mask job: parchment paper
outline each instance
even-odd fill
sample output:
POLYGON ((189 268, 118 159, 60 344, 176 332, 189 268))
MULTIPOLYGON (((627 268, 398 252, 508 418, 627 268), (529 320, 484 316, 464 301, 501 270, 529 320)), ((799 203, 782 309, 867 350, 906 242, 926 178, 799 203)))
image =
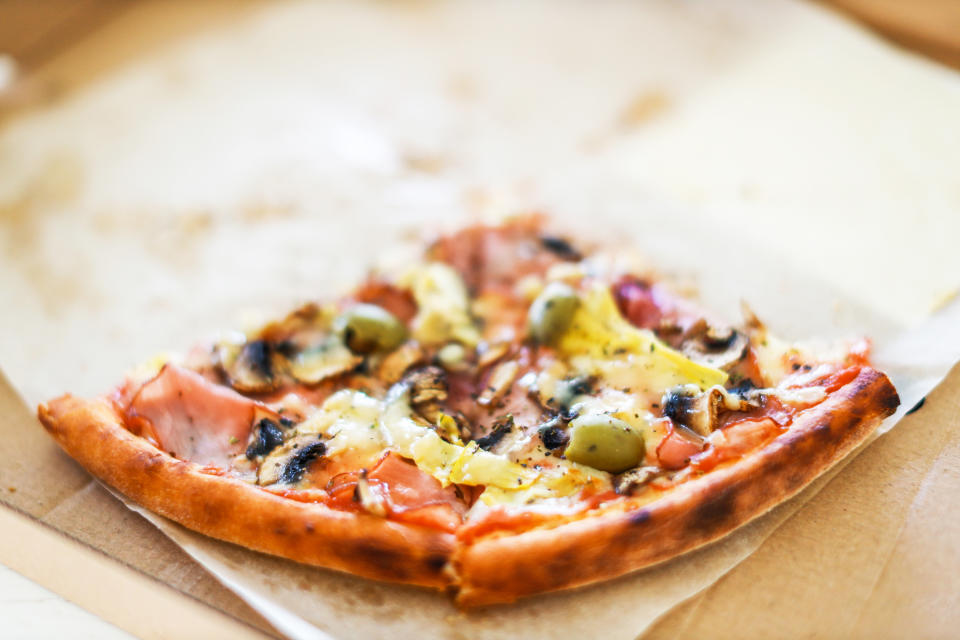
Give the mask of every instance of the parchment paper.
MULTIPOLYGON (((406 231, 534 206, 553 212, 559 225, 635 243, 671 276, 695 282, 705 303, 733 317, 743 297, 786 338, 861 332, 873 335, 909 406, 957 359, 946 339, 957 331, 956 306, 932 328, 900 337, 957 285, 958 192, 950 167, 960 166, 960 132, 949 126, 960 107, 956 76, 899 55, 817 10, 796 3, 689 4, 500 4, 286 4, 247 10, 222 27, 156 50, 40 113, 18 119, 0 132, 0 209, 4 220, 0 361, 21 392, 33 403, 67 389, 91 395, 109 387, 121 370, 161 349, 182 346, 243 320, 240 311, 280 312, 298 300, 337 292, 406 231)), ((209 540, 160 521, 161 528, 279 628, 297 638, 312 635, 303 619, 338 637, 556 635, 634 636, 668 608, 702 589, 746 556, 800 503, 797 499, 717 544, 661 567, 590 589, 462 616, 440 596, 305 568, 209 540)))

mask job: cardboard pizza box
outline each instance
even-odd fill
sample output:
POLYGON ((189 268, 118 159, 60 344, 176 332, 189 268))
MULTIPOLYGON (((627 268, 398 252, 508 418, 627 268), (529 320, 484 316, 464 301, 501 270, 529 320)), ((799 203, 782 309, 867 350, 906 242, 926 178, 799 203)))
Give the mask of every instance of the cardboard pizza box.
MULTIPOLYGON (((744 561, 713 586, 671 612, 650 631, 650 637, 728 636, 741 638, 810 635, 864 637, 954 634, 960 609, 956 579, 960 564, 954 544, 960 533, 960 519, 954 509, 960 466, 957 436, 960 377, 955 369, 917 412, 873 444, 744 561)), ((0 497, 7 510, 2 511, 0 561, 142 637, 206 635, 264 636, 277 634, 259 614, 214 579, 166 537, 107 493, 53 444, 35 421, 32 408, 1 379, 0 497)), ((255 20, 202 46, 165 53, 164 65, 150 60, 166 42, 206 28, 216 31, 259 10, 267 23, 284 11, 250 3, 238 10, 230 3, 148 3, 133 9, 83 47, 39 70, 40 80, 96 88, 99 83, 123 95, 149 115, 149 101, 138 98, 144 80, 160 79, 172 94, 189 86, 187 69, 196 63, 212 64, 226 77, 243 77, 218 51, 258 30, 255 20), (117 59, 147 60, 143 67, 115 74, 117 59)), ((73 212, 93 209, 82 178, 111 166, 126 151, 122 138, 104 140, 95 171, 59 147, 61 132, 43 124, 44 110, 56 108, 56 91, 50 104, 37 104, 21 123, 46 154, 47 176, 1 212, 17 244, 10 247, 10 262, 29 275, 56 330, 71 333, 79 353, 84 332, 55 321, 57 305, 95 304, 103 291, 91 291, 54 269, 45 271, 29 252, 46 215, 68 223, 73 212)), ((902 210, 878 208, 866 231, 889 229, 898 242, 876 246, 905 264, 900 278, 847 283, 850 295, 878 296, 887 288, 905 293, 907 311, 921 309, 909 286, 924 271, 946 283, 955 264, 943 249, 942 237, 956 237, 956 220, 917 217, 907 232, 889 220, 902 210), (899 255, 893 245, 907 247, 899 255)), ((88 369, 11 372, 17 387, 33 402, 81 382, 98 391, 114 379, 88 380, 120 371, 121 347, 143 356, 156 346, 150 339, 152 328, 182 324, 177 335, 165 335, 159 346, 182 345, 197 337, 196 315, 185 305, 174 309, 149 300, 157 317, 130 316, 119 319, 146 325, 119 336, 113 353, 105 353, 95 376, 88 369)), ((176 242, 189 245, 222 223, 217 211, 199 210, 182 215, 178 189, 171 188, 169 225, 148 209, 144 224, 156 226, 148 251, 163 252, 176 242)), ((911 183, 915 195, 925 183, 916 176, 950 166, 950 145, 936 146, 928 135, 923 155, 912 156, 916 172, 896 177, 911 183)), ((119 212, 139 196, 98 201, 91 222, 98 230, 126 229, 132 223, 119 212)), ((844 26, 820 24, 829 52, 855 52, 860 63, 875 59, 844 26)), ((257 230, 285 223, 285 203, 272 203, 268 201, 242 209, 242 221, 257 230)), ((427 149, 409 160, 415 185, 444 161, 427 149)), ((902 80, 941 72, 885 57, 891 77, 902 80)), ((478 91, 464 77, 454 77, 449 88, 452 100, 467 100, 478 91)), ((96 184, 92 195, 128 196, 137 186, 96 184)), ((662 110, 636 109, 629 126, 641 129, 662 110)), ((81 99, 66 109, 81 120, 97 107, 81 99)), ((118 251, 117 270, 129 268, 121 247, 98 243, 99 252, 118 251)), ((87 314, 83 328, 94 331, 113 320, 87 314)), ((777 50, 781 62, 805 55, 802 46, 777 50)), ((830 237, 805 249, 829 259, 830 237)), ((763 188, 732 206, 748 208, 765 197, 763 188)), ((159 157, 142 170, 170 171, 169 158, 159 157)), ((221 185, 226 204, 246 184, 221 185)), ((745 66, 753 73, 766 57, 745 56, 745 66)), ((189 253, 178 267, 190 270, 201 258, 189 253)), ((924 114, 922 95, 903 108, 924 114)), ((354 274, 345 269, 330 276, 332 281, 349 281, 354 274)), ((679 201, 698 201, 674 183, 679 201)), ((378 238, 353 234, 351 241, 380 242, 378 238)), ((378 159, 349 154, 347 160, 361 163, 378 159)), ((174 286, 162 278, 149 284, 157 289, 174 286)), ((804 155, 799 152, 793 169, 802 169, 804 155)), ((720 94, 713 106, 731 106, 720 94)), ((610 142, 591 138, 590 149, 610 142)), ((52 330, 38 322, 33 333, 52 330)), ((638 104, 664 104, 664 100, 642 100, 638 104)), ((746 228, 750 216, 733 219, 746 228)), ((876 244, 887 239, 879 234, 869 237, 876 244)), ((212 123, 220 113, 212 110, 206 114, 212 123)), ((35 163, 27 156, 15 168, 35 163)), ((490 198, 474 193, 471 202, 490 198)), ((777 7, 796 13, 783 1, 777 7)))
POLYGON ((257 613, 221 585, 157 529, 122 504, 75 463, 46 435, 33 414, 0 372, 0 414, 2 418, 0 456, 5 462, 0 468, 0 562, 141 638, 218 636, 222 634, 238 638, 278 637, 272 627, 257 613))

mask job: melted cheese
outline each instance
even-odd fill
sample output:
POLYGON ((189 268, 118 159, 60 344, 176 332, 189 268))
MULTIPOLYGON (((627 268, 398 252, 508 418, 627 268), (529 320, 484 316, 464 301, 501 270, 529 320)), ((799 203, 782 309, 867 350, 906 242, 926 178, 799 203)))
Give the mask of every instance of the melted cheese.
POLYGON ((397 385, 391 391, 385 401, 380 401, 356 390, 341 390, 329 397, 315 414, 296 428, 298 435, 323 434, 328 437, 327 454, 333 456, 349 451, 376 451, 389 448, 414 461, 420 469, 430 474, 444 484, 486 485, 512 491, 531 485, 538 477, 538 472, 512 461, 508 457, 481 450, 475 443, 462 445, 446 442, 432 429, 417 423, 412 417, 408 390, 402 385, 397 385))
POLYGON ((458 273, 450 266, 440 263, 430 263, 411 268, 400 280, 401 285, 407 287, 412 291, 418 306, 418 312, 413 321, 413 333, 415 338, 425 345, 441 344, 450 341, 456 341, 468 346, 476 346, 480 339, 480 335, 470 316, 470 302, 467 290, 458 273))
POLYGON ((627 386, 641 390, 662 390, 677 384, 693 383, 704 389, 726 382, 728 375, 721 370, 696 363, 659 340, 651 331, 636 328, 621 315, 608 288, 597 283, 587 292, 558 345, 561 353, 569 358, 577 370, 606 379, 611 377, 613 386, 627 386))

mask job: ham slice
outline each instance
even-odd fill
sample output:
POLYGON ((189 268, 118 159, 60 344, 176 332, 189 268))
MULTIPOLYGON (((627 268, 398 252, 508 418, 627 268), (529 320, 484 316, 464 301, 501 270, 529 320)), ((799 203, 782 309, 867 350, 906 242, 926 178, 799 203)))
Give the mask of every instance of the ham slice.
MULTIPOLYGON (((446 531, 453 532, 459 526, 468 507, 457 488, 452 485, 443 487, 439 481, 393 451, 385 454, 367 474, 368 487, 383 501, 383 506, 392 519, 446 531)), ((360 473, 355 471, 341 474, 332 479, 329 488, 331 506, 346 509, 354 509, 359 507, 355 494, 360 473)))
POLYGON ((130 402, 126 413, 130 423, 139 426, 144 435, 152 437, 159 448, 179 459, 206 465, 228 468, 230 459, 244 450, 255 419, 273 413, 264 406, 225 387, 214 384, 196 372, 167 363, 154 378, 144 384, 130 402))

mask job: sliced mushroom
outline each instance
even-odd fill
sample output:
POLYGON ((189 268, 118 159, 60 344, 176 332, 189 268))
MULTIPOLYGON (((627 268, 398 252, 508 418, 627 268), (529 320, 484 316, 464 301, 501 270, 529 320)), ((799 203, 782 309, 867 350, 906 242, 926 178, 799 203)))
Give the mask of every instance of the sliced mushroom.
POLYGON ((329 333, 335 312, 334 308, 330 306, 320 306, 314 303, 308 303, 287 315, 284 319, 272 322, 262 327, 258 332, 258 337, 276 343, 287 341, 294 341, 298 347, 317 342, 329 333))
POLYGON ((658 467, 650 466, 644 466, 635 468, 618 475, 613 478, 614 490, 621 495, 635 495, 641 491, 647 484, 662 472, 658 467))
POLYGON ((343 344, 341 340, 334 336, 330 336, 320 344, 306 349, 296 354, 289 362, 289 372, 297 381, 307 384, 316 384, 327 378, 352 370, 363 361, 363 357, 355 354, 343 344))
POLYGON ((412 407, 431 424, 436 424, 443 412, 442 403, 448 398, 448 389, 445 374, 442 369, 434 366, 428 366, 408 373, 403 380, 410 388, 410 402, 412 407))
POLYGON ((718 427, 720 413, 727 411, 744 411, 756 405, 746 399, 719 386, 715 386, 703 392, 695 385, 680 385, 669 390, 662 398, 663 414, 678 424, 685 426, 702 436, 707 436, 718 427))
POLYGON ((258 472, 258 485, 269 485, 278 483, 291 484, 298 482, 312 462, 326 453, 326 445, 314 435, 301 435, 293 438, 271 452, 265 459, 258 472))
POLYGON ((216 345, 214 355, 216 364, 226 376, 230 385, 238 391, 250 393, 268 392, 274 390, 282 383, 286 368, 286 359, 280 348, 272 342, 258 339, 241 343, 224 341, 216 345))
POLYGON ((749 343, 748 337, 744 334, 731 327, 714 327, 701 320, 694 325, 684 336, 682 344, 682 350, 685 355, 696 362, 714 368, 726 370, 738 363, 745 357, 749 343))
POLYGON ((267 455, 272 451, 283 444, 284 438, 284 431, 278 423, 268 418, 263 418, 256 425, 252 431, 250 443, 247 448, 245 454, 249 460, 253 460, 258 457, 267 455))
POLYGON ((400 380, 403 376, 412 366, 423 363, 425 359, 425 353, 416 341, 411 341, 405 343, 384 357, 377 371, 378 377, 388 384, 393 384, 400 380))

